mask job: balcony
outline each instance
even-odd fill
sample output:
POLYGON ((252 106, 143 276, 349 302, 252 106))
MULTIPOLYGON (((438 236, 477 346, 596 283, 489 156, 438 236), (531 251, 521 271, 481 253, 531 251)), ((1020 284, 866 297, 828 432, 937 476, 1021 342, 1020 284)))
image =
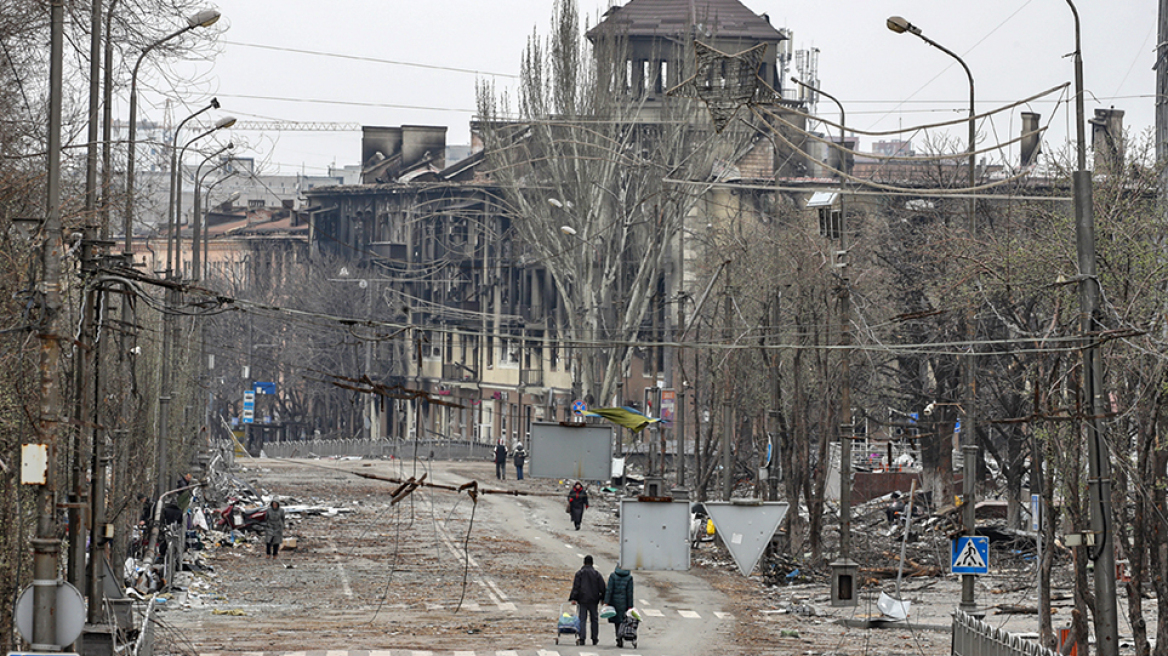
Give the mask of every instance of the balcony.
POLYGON ((388 242, 372 242, 368 244, 368 250, 374 254, 378 258, 401 261, 406 261, 408 254, 407 246, 404 244, 388 242))
POLYGON ((520 369, 519 385, 527 387, 539 387, 543 385, 543 373, 542 369, 520 369))
POLYGON ((455 363, 444 363, 442 366, 442 379, 449 381, 473 381, 478 379, 474 372, 463 365, 455 363))

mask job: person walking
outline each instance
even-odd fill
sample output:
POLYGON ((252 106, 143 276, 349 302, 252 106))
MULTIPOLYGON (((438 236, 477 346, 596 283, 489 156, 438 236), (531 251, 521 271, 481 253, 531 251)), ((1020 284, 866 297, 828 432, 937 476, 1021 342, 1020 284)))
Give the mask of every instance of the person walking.
POLYGON ((591 638, 593 646, 598 643, 599 629, 598 603, 606 594, 606 586, 603 576, 593 567, 594 561, 592 555, 585 555, 583 562, 583 566, 575 575, 569 601, 578 606, 580 619, 579 632, 579 643, 583 644, 586 626, 591 621, 591 638))
POLYGON ((621 633, 621 626, 627 619, 626 612, 633 606, 634 598, 634 582, 630 571, 623 569, 618 565, 608 579, 604 599, 604 603, 613 607, 616 613, 613 617, 609 618, 609 622, 615 624, 615 628, 618 647, 623 647, 623 641, 620 637, 621 633))
POLYGON ((581 523, 584 510, 589 507, 589 502, 588 495, 582 484, 578 480, 572 487, 568 496, 568 509, 572 521, 576 530, 579 530, 581 523))
POLYGON ((505 480, 505 473, 507 454, 507 450, 502 439, 497 442, 494 453, 494 459, 496 470, 496 478, 500 480, 505 480))
POLYGON ((516 471, 516 476, 517 480, 523 480, 524 476, 524 468, 526 455, 527 455, 522 443, 519 443, 516 447, 513 453, 513 460, 516 471))
POLYGON ((264 527, 264 539, 266 546, 266 554, 271 559, 276 559, 283 540, 283 535, 285 520, 284 510, 278 501, 272 500, 266 513, 264 527))

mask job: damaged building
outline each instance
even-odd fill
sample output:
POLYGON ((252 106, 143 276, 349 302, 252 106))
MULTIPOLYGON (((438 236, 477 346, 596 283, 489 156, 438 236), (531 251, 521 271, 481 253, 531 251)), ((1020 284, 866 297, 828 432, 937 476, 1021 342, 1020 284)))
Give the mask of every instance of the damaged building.
MULTIPOLYGON (((569 312, 546 261, 536 256, 515 227, 514 209, 487 165, 489 146, 477 139, 470 156, 458 162, 445 162, 446 128, 408 125, 397 127, 367 127, 362 131, 362 185, 308 189, 305 215, 312 255, 351 261, 350 276, 369 281, 376 289, 372 297, 391 320, 409 328, 401 338, 376 343, 369 375, 376 383, 421 391, 450 403, 390 399, 371 409, 372 436, 472 439, 484 441, 523 439, 533 422, 569 420, 572 401, 579 397, 578 346, 569 335, 569 312)), ((628 44, 621 92, 636 98, 640 110, 632 121, 649 134, 674 99, 665 93, 693 70, 693 30, 699 26, 707 42, 732 54, 762 44, 767 48, 758 72, 761 79, 779 90, 789 53, 783 48, 788 36, 736 0, 709 1, 697 14, 690 4, 667 0, 637 0, 611 10, 587 35, 594 43, 618 33, 628 44)), ((702 173, 703 192, 681 220, 678 241, 701 236, 708 226, 742 217, 767 223, 775 210, 777 193, 769 189, 780 179, 808 180, 810 168, 805 156, 781 151, 767 135, 770 127, 723 151, 702 173), (713 183, 747 183, 756 189, 743 192, 713 183)), ((674 242, 661 276, 648 282, 655 304, 643 319, 640 334, 662 343, 678 326, 677 305, 667 299, 700 295, 699 268, 684 264, 705 254, 697 245, 674 242)), ((650 346, 632 349, 618 401, 635 407, 645 402, 645 390, 669 386, 666 348, 650 346)), ((790 105, 776 96, 774 107, 790 105)))

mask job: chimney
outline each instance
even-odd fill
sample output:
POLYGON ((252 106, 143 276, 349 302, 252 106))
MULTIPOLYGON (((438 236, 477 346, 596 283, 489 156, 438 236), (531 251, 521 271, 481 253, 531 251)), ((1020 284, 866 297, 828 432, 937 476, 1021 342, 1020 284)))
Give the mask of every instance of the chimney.
POLYGON ((367 167, 378 152, 385 158, 390 158, 397 154, 401 151, 403 137, 401 128, 372 126, 362 126, 362 144, 361 161, 363 167, 367 167))
POLYGON ((439 169, 445 168, 446 127, 406 125, 401 127, 401 147, 403 167, 407 168, 419 163, 428 152, 434 166, 439 169))
POLYGON ((1124 110, 1108 109, 1095 109, 1095 117, 1090 120, 1092 132, 1092 146, 1097 164, 1109 164, 1116 163, 1121 165, 1124 161, 1123 122, 1124 110))
POLYGON ((1020 164, 1023 169, 1033 166, 1040 151, 1040 136, 1038 132, 1041 115, 1033 112, 1021 112, 1022 121, 1020 149, 1020 164))

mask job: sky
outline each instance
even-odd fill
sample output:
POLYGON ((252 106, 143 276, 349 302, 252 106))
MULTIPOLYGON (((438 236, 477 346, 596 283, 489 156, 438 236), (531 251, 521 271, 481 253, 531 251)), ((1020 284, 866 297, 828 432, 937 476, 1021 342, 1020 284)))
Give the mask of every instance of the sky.
MULTIPOLYGON (((468 144, 477 80, 493 81, 501 89, 514 84, 525 42, 535 32, 548 33, 553 0, 413 0, 217 0, 222 15, 217 57, 197 65, 201 92, 219 97, 223 112, 248 120, 357 122, 366 125, 447 125, 447 144, 468 144), (289 50, 306 50, 329 55, 297 53, 289 50)), ((848 113, 848 124, 863 129, 886 130, 964 117, 968 104, 968 81, 956 61, 910 34, 897 34, 884 27, 887 16, 902 15, 934 40, 963 57, 973 74, 979 112, 1020 100, 1073 79, 1074 22, 1067 2, 1060 0, 744 0, 752 12, 768 14, 773 25, 793 30, 795 50, 817 48, 820 86, 840 99, 848 113)), ((1087 114, 1099 106, 1125 110, 1125 126, 1138 133, 1153 125, 1157 4, 1155 0, 1080 1, 1087 114)), ((324 173, 329 165, 358 164, 361 132, 260 132, 236 129, 233 140, 244 143, 266 172, 324 173)), ((1049 125, 1044 152, 1064 149, 1068 127, 1073 124, 1073 104, 1055 94, 980 125, 984 139, 999 142, 1018 136, 1020 111, 1037 111, 1049 125)), ((593 25, 610 0, 579 0, 580 12, 593 25)), ((838 115, 833 105, 821 103, 818 111, 830 119, 838 115)), ((861 136, 860 150, 869 150, 873 139, 861 136)), ((183 100, 195 110, 206 97, 183 100)))

